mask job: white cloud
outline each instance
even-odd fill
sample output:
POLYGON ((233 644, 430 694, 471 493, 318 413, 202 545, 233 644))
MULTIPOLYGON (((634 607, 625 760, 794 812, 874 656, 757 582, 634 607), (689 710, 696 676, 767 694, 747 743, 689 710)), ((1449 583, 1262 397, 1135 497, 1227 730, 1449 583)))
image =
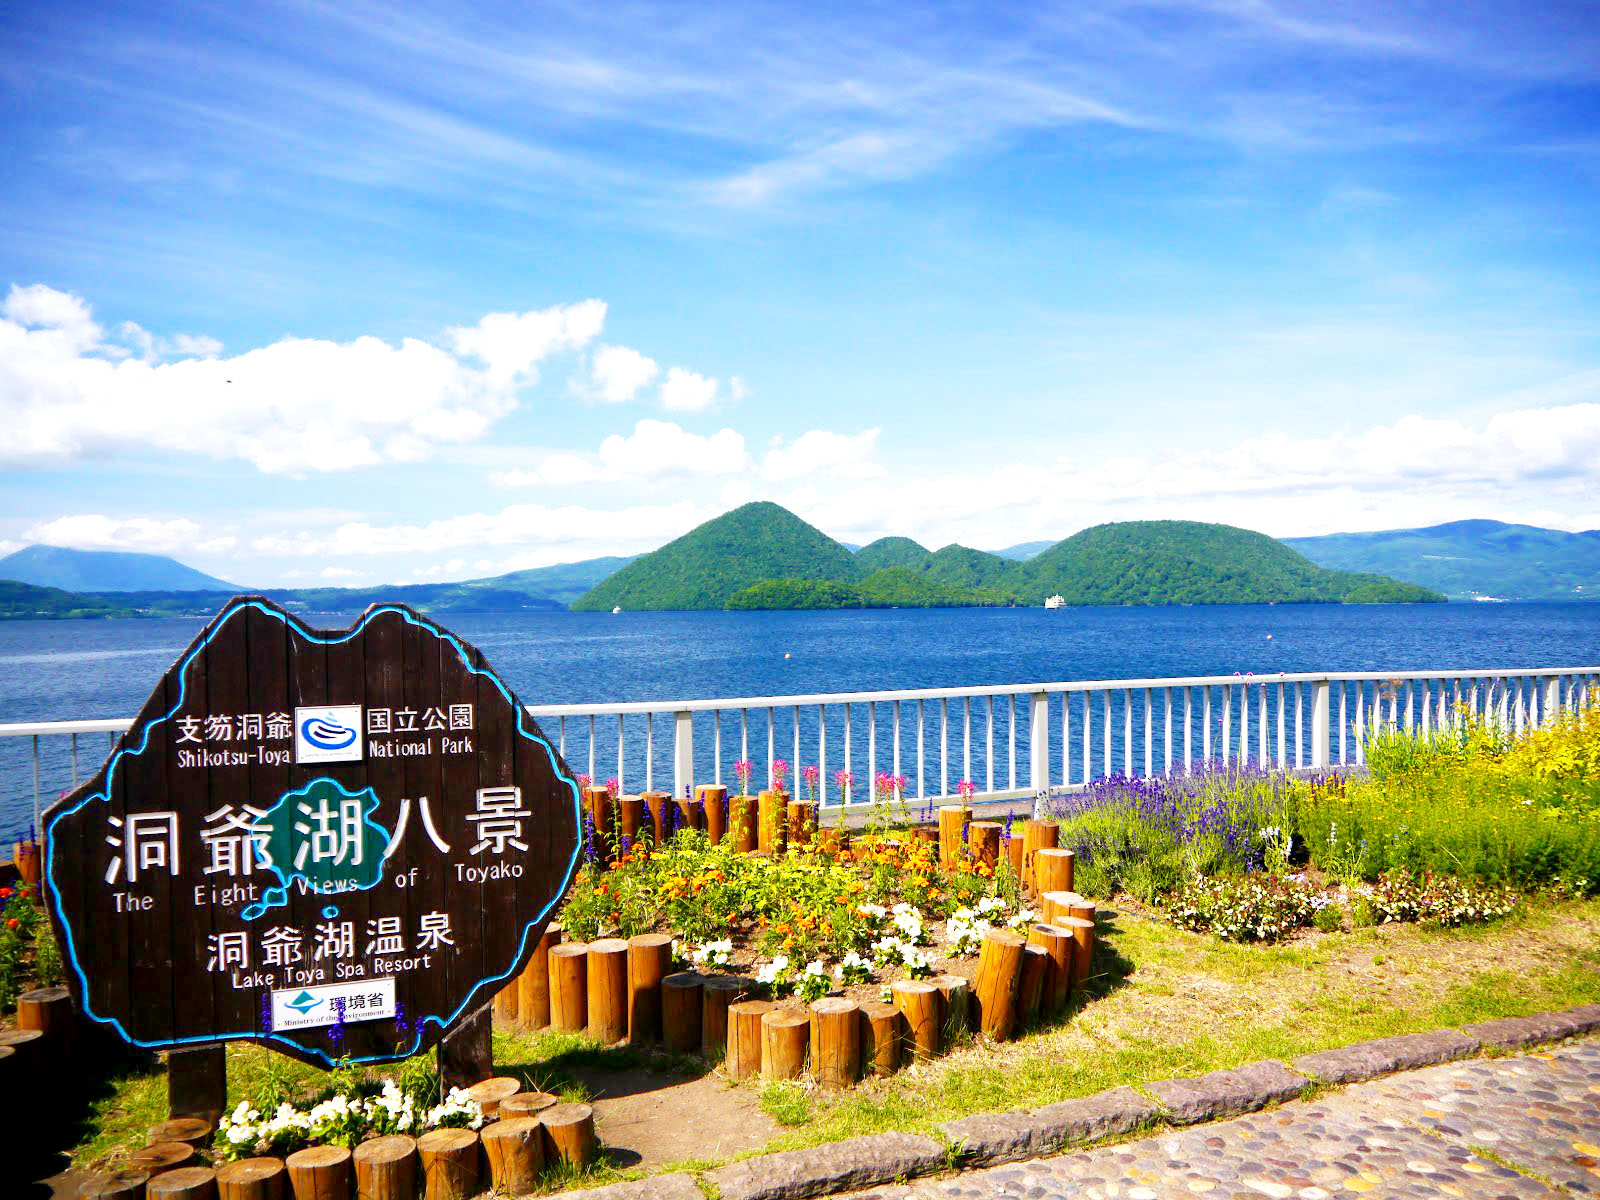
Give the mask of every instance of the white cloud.
POLYGON ((187 518, 164 520, 145 517, 118 518, 99 514, 76 514, 37 523, 25 530, 22 536, 26 542, 83 549, 135 550, 158 553, 170 553, 202 549, 197 543, 202 529, 197 523, 187 518))
POLYGON ((602 300, 590 299, 579 303, 523 313, 501 312, 486 314, 475 326, 450 328, 447 333, 455 353, 484 362, 489 379, 499 387, 516 382, 532 383, 536 378, 535 365, 560 350, 581 349, 601 333, 608 307, 602 300))
POLYGON ((659 372, 659 366, 654 360, 626 346, 601 345, 594 352, 592 364, 593 396, 603 403, 615 404, 631 401, 641 389, 653 380, 659 372))
POLYGON ((318 574, 320 578, 328 580, 347 580, 360 577, 362 573, 354 569, 335 566, 324 567, 318 574))
POLYGON ((724 475, 747 470, 752 466, 743 435, 727 427, 708 437, 690 433, 675 423, 646 418, 637 422, 632 435, 613 434, 604 439, 593 459, 565 452, 548 455, 533 469, 518 468, 492 474, 490 481, 501 487, 566 486, 596 482, 630 483, 645 489, 685 477, 724 475))
POLYGON ((583 346, 600 331, 606 306, 598 300, 522 314, 490 313, 475 326, 448 331, 455 349, 486 364, 479 370, 438 346, 409 337, 396 345, 367 335, 346 343, 292 337, 225 359, 212 338, 176 338, 165 344, 133 326, 126 344, 108 342, 83 299, 40 285, 10 288, 0 317, 0 464, 15 466, 68 462, 143 448, 248 461, 265 473, 302 474, 424 459, 439 445, 473 442, 517 405, 517 389, 535 378, 534 365, 557 350, 583 346), (156 361, 164 353, 187 355, 172 361, 156 361))
POLYGON ((413 556, 488 547, 516 547, 530 554, 538 547, 544 562, 572 561, 597 555, 652 549, 717 513, 713 509, 686 499, 663 505, 640 505, 605 511, 574 505, 552 506, 533 504, 512 505, 492 513, 469 513, 418 524, 377 525, 366 522, 350 522, 324 534, 267 535, 253 540, 250 547, 258 554, 279 557, 327 557, 342 558, 393 555, 413 556))
POLYGON ((716 399, 719 382, 714 378, 708 378, 681 367, 671 367, 658 390, 661 405, 668 411, 701 412, 712 406, 716 399))
POLYGON ((884 475, 884 467, 876 461, 878 427, 852 436, 821 430, 813 430, 803 434, 787 446, 779 445, 768 451, 762 462, 762 477, 767 480, 778 482, 822 476, 845 479, 860 479, 884 475))

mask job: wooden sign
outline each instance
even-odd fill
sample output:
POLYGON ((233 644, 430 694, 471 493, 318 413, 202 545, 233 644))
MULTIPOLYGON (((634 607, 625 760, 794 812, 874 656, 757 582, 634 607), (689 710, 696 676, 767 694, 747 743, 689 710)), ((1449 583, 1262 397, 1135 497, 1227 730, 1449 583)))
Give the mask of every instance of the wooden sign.
POLYGON ((314 632, 265 599, 232 600, 168 672, 96 777, 52 806, 46 818, 46 883, 70 985, 83 1012, 141 1047, 164 1049, 225 1040, 254 1039, 312 1063, 393 1061, 425 1049, 485 1006, 530 956, 579 864, 579 785, 522 705, 473 648, 402 605, 373 606, 348 632, 314 632))

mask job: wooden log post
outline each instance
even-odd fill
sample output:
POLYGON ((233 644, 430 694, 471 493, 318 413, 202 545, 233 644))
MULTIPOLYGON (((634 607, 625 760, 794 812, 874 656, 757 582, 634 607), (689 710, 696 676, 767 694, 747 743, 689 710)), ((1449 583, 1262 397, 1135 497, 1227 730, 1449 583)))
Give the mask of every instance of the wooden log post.
POLYGON ((469 1097, 478 1103, 486 1120, 492 1120, 498 1115, 502 1101, 522 1091, 521 1080, 511 1077, 492 1077, 473 1085, 468 1090, 469 1097))
POLYGON ((1073 893, 1072 898, 1069 902, 1066 915, 1086 920, 1093 924, 1097 922, 1097 906, 1095 902, 1073 893))
POLYGON ((710 845, 715 846, 720 844, 728 829, 728 796, 726 787, 719 785, 703 785, 697 789, 700 800, 707 839, 710 845))
POLYGON ((758 849, 762 853, 774 858, 783 853, 785 840, 788 796, 784 792, 768 790, 760 793, 758 798, 759 814, 758 849))
POLYGON ((496 993, 493 1002, 493 1013, 495 1020, 505 1024, 517 1023, 519 1010, 519 986, 517 978, 513 978, 496 993))
POLYGON ((419 1164, 423 1180, 423 1200, 467 1200, 481 1191, 480 1140, 478 1133, 470 1129, 438 1128, 424 1134, 417 1139, 419 1164))
POLYGON ((195 1166, 178 1168, 154 1177, 147 1183, 145 1194, 147 1200, 217 1200, 216 1171, 209 1167, 195 1166))
POLYGON ((676 828, 682 830, 704 830, 704 810, 698 801, 684 797, 679 797, 672 800, 676 811, 676 828))
POLYGON ((1075 855, 1072 851, 1055 847, 1041 847, 1036 853, 1034 861, 1034 888, 1037 895, 1055 892, 1071 892, 1073 885, 1075 855))
POLYGON ((697 1053, 702 1045, 703 994, 704 977, 694 972, 679 972, 666 976, 661 982, 661 1011, 662 1039, 669 1049, 684 1053, 697 1053))
POLYGON ((941 1034, 941 1045, 947 1049, 971 1026, 971 982, 962 976, 946 974, 934 977, 929 982, 940 992, 943 1023, 941 1034))
POLYGON ((417 1191, 418 1157, 416 1140, 409 1135, 395 1134, 368 1139, 356 1147, 353 1158, 359 1200, 414 1200, 417 1191))
POLYGON ((549 952, 561 941, 562 931, 560 924, 552 924, 544 930, 527 965, 518 978, 518 1020, 531 1029, 541 1029, 551 1024, 551 1009, 549 967, 549 952))
POLYGON ((701 1052, 711 1059, 722 1058, 728 1042, 729 1006, 746 996, 748 987, 746 980, 728 975, 714 975, 706 978, 702 986, 701 1032, 700 1039, 701 1052))
POLYGON ((760 1073, 762 1062, 762 1019, 777 1006, 773 1002, 762 1000, 746 1000, 730 1004, 727 1009, 727 1031, 725 1073, 730 1080, 740 1081, 760 1073))
POLYGON ((861 1018, 860 1022, 863 1068, 878 1076, 888 1076, 898 1070, 901 1063, 903 1043, 903 1018, 898 1008, 890 1002, 866 1001, 860 1005, 861 1018))
POLYGON ((740 794, 729 797, 729 835, 736 853, 753 853, 759 844, 758 831, 757 797, 740 794))
POLYGON ((603 938, 589 944, 587 958, 587 1028, 589 1035, 607 1045, 623 1040, 628 1032, 627 982, 627 942, 619 938, 603 938))
POLYGON ((538 1176, 545 1163, 544 1137, 541 1119, 536 1117, 514 1117, 485 1125, 480 1136, 494 1190, 497 1194, 518 1195, 531 1191, 537 1186, 538 1176))
POLYGON ((1023 884, 1036 896, 1043 890, 1038 885, 1036 871, 1037 857, 1040 850, 1057 848, 1060 830, 1059 824, 1054 821, 1029 819, 1023 825, 1023 865, 1020 873, 1023 884))
POLYGON ((811 1007, 810 1028, 810 1056, 812 1073, 820 1087, 834 1089, 849 1087, 861 1074, 861 1018, 859 1006, 853 1001, 844 998, 826 997, 814 1002, 811 1007))
POLYGON ((967 827, 971 818, 971 810, 965 806, 941 806, 938 811, 939 833, 939 857, 941 866, 947 871, 952 871, 961 859, 967 838, 967 827))
POLYGON ((197 1149, 189 1144, 177 1142, 161 1142, 147 1145, 130 1153, 125 1165, 130 1169, 148 1171, 153 1177, 171 1170, 193 1165, 199 1162, 197 1149))
POLYGON ((1019 1025, 1030 1026, 1038 1020, 1043 999, 1046 978, 1050 963, 1050 957, 1045 947, 1029 942, 1023 946, 1023 965, 1019 982, 1018 1013, 1019 1025))
POLYGON ((590 1105, 570 1103, 556 1105, 544 1111, 539 1121, 546 1134, 546 1161, 560 1161, 574 1167, 588 1166, 595 1159, 597 1147, 594 1126, 593 1110, 590 1105))
POLYGON ((601 786, 591 786, 585 790, 584 803, 591 820, 601 859, 608 862, 616 860, 616 850, 615 803, 608 788, 601 786))
POLYGON ((809 846, 814 841, 817 824, 817 805, 801 800, 790 800, 787 804, 787 839, 789 844, 796 847, 809 846))
MULTIPOLYGON (((283 1161, 274 1157, 253 1157, 229 1163, 217 1170, 215 1183, 219 1200, 287 1200, 287 1171, 283 1161)), ((372 1200, 399 1200, 400 1193, 372 1192, 372 1200)), ((410 1193, 405 1193, 406 1200, 410 1200, 410 1193)))
POLYGON ((62 985, 21 992, 16 1001, 16 1026, 23 1030, 38 1030, 43 1036, 43 1052, 54 1063, 65 1067, 76 1053, 77 1014, 68 989, 62 985))
POLYGON ((933 984, 918 980, 900 980, 893 983, 891 990, 894 1005, 900 1012, 904 1021, 906 1050, 918 1060, 928 1060, 938 1056, 941 1048, 940 1039, 943 1023, 941 1008, 942 994, 933 984))
POLYGON ((204 1117, 183 1117, 170 1119, 151 1127, 147 1135, 147 1146, 170 1142, 179 1142, 200 1150, 210 1149, 216 1127, 214 1122, 204 1117))
POLYGON ((0 1049, 11 1052, 9 1071, 12 1079, 32 1081, 38 1077, 37 1072, 43 1069, 41 1045, 44 1036, 39 1030, 0 1030, 0 1049))
POLYGON ((985 934, 981 949, 978 973, 974 991, 979 1012, 980 1029, 987 1038, 997 1041, 1008 1039, 1015 1027, 1024 941, 1019 935, 1005 930, 991 930, 985 934))
POLYGON ((80 1185, 77 1195, 85 1200, 144 1200, 147 1194, 146 1186, 152 1176, 149 1171, 130 1168, 124 1168, 90 1176, 80 1185))
POLYGON ((544 1092, 519 1092, 501 1101, 499 1113, 500 1118, 535 1116, 558 1103, 558 1096, 544 1092))
POLYGON ((810 1016, 805 1010, 782 1007, 769 1010, 762 1018, 762 1078, 770 1081, 796 1079, 805 1072, 809 1038, 810 1016))
POLYGON ((659 847, 669 840, 669 811, 672 807, 670 794, 657 790, 653 790, 643 793, 642 797, 648 813, 648 836, 653 847, 659 847))
POLYGON ((662 982, 670 970, 672 936, 662 933, 645 933, 627 939, 627 1035, 630 1043, 657 1042, 662 1041, 662 982))
POLYGON ((1077 893, 1061 891, 1045 891, 1038 896, 1038 909, 1042 919, 1046 924, 1071 915, 1070 911, 1073 904, 1083 900, 1077 893))
POLYGON ((558 944, 549 952, 550 1014, 550 1026, 558 1031, 575 1032, 585 1028, 587 1021, 587 944, 580 942, 558 944))
POLYGON ((1020 883, 1023 874, 1025 849, 1022 833, 1013 826, 1011 833, 1002 835, 1002 862, 1007 864, 1020 883))
POLYGON ((1074 940, 1072 989, 1076 991, 1082 989, 1091 973, 1095 935, 1095 925, 1092 921, 1078 917, 1067 916, 1058 918, 1054 923, 1071 931, 1074 940))
POLYGON ((974 821, 968 825, 968 845, 969 851, 976 862, 989 867, 992 872, 999 866, 1000 840, 1003 827, 1000 822, 974 821))
POLYGON ((352 1200, 354 1176, 351 1150, 339 1146, 321 1145, 306 1148, 289 1155, 285 1162, 289 1191, 294 1200, 352 1200))
POLYGON ((1042 1012, 1047 1015, 1058 1013, 1066 1006, 1070 994, 1075 944, 1071 930, 1049 923, 1037 923, 1029 927, 1028 940, 1030 944, 1042 947, 1048 955, 1050 962, 1046 970, 1041 1005, 1042 1012))
POLYGON ((642 835, 647 838, 651 835, 643 797, 635 795, 625 795, 619 798, 617 805, 619 837, 629 847, 640 845, 642 835))

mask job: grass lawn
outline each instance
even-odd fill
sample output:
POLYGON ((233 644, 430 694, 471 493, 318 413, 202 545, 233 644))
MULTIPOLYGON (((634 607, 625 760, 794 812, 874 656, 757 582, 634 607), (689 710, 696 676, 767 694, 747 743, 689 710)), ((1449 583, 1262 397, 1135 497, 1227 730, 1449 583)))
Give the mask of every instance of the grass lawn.
MULTIPOLYGON (((884 1130, 931 1132, 933 1123, 982 1111, 1027 1107, 1174 1076, 1194 1075, 1267 1057, 1284 1058, 1368 1039, 1600 1002, 1600 899, 1556 902, 1530 898, 1512 918, 1491 925, 1444 930, 1392 924, 1330 935, 1310 931, 1282 945, 1242 945, 1183 931, 1122 904, 1102 905, 1093 999, 1058 1024, 996 1046, 975 1042, 944 1057, 840 1094, 821 1093, 795 1084, 739 1084, 787 1129, 767 1149, 792 1149, 884 1130)), ((576 1035, 495 1035, 497 1069, 567 1099, 585 1099, 580 1069, 705 1070, 703 1061, 646 1050, 605 1049, 576 1035)), ((147 1128, 165 1117, 165 1078, 159 1066, 143 1064, 113 1079, 88 1117, 73 1165, 97 1168, 143 1143, 147 1128)), ((230 1105, 248 1097, 274 1071, 293 1088, 315 1089, 327 1076, 250 1045, 229 1049, 230 1105)), ((601 1166, 589 1175, 594 1183, 630 1175, 601 1166)), ((552 1177, 550 1191, 571 1182, 552 1177)))

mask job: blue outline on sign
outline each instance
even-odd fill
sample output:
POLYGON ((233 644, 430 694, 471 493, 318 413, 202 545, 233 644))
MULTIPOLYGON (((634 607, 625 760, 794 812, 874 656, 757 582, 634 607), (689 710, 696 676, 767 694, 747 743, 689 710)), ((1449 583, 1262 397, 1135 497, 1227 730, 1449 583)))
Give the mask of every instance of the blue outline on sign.
MULTIPOLYGON (((85 1015, 99 1024, 113 1026, 126 1042, 145 1049, 164 1049, 182 1045, 243 1040, 284 1044, 300 1054, 317 1057, 331 1067, 337 1060, 322 1051, 276 1035, 254 1031, 152 1041, 133 1038, 117 1018, 98 1015, 89 1006, 89 985, 77 958, 73 932, 60 907, 59 890, 54 879, 54 825, 94 801, 108 802, 118 764, 125 755, 141 756, 148 747, 151 729, 173 717, 183 705, 187 689, 187 671, 196 657, 235 615, 250 607, 284 623, 293 633, 314 644, 335 645, 354 639, 376 617, 390 612, 452 646, 468 672, 490 680, 517 712, 517 733, 544 748, 553 768, 558 760, 548 741, 525 728, 527 713, 493 671, 473 666, 460 640, 400 606, 384 605, 369 610, 351 630, 328 638, 308 629, 290 615, 252 599, 226 607, 209 634, 178 663, 179 695, 172 709, 146 725, 138 748, 117 750, 106 769, 106 787, 47 819, 45 877, 50 880, 51 904, 66 939, 66 959, 80 983, 85 1015)), ((359 1063, 388 1062, 415 1054, 421 1046, 424 1026, 432 1022, 442 1033, 468 1010, 479 993, 512 978, 514 969, 479 981, 456 1010, 446 1016, 427 1014, 416 1021, 410 1047, 388 1054, 349 1059, 359 1063)), ((579 833, 562 882, 549 903, 525 926, 512 962, 520 961, 528 945, 530 933, 564 897, 577 868, 583 847, 579 833)), ((582 830, 581 800, 577 780, 557 770, 555 775, 571 790, 575 829, 582 830)))

